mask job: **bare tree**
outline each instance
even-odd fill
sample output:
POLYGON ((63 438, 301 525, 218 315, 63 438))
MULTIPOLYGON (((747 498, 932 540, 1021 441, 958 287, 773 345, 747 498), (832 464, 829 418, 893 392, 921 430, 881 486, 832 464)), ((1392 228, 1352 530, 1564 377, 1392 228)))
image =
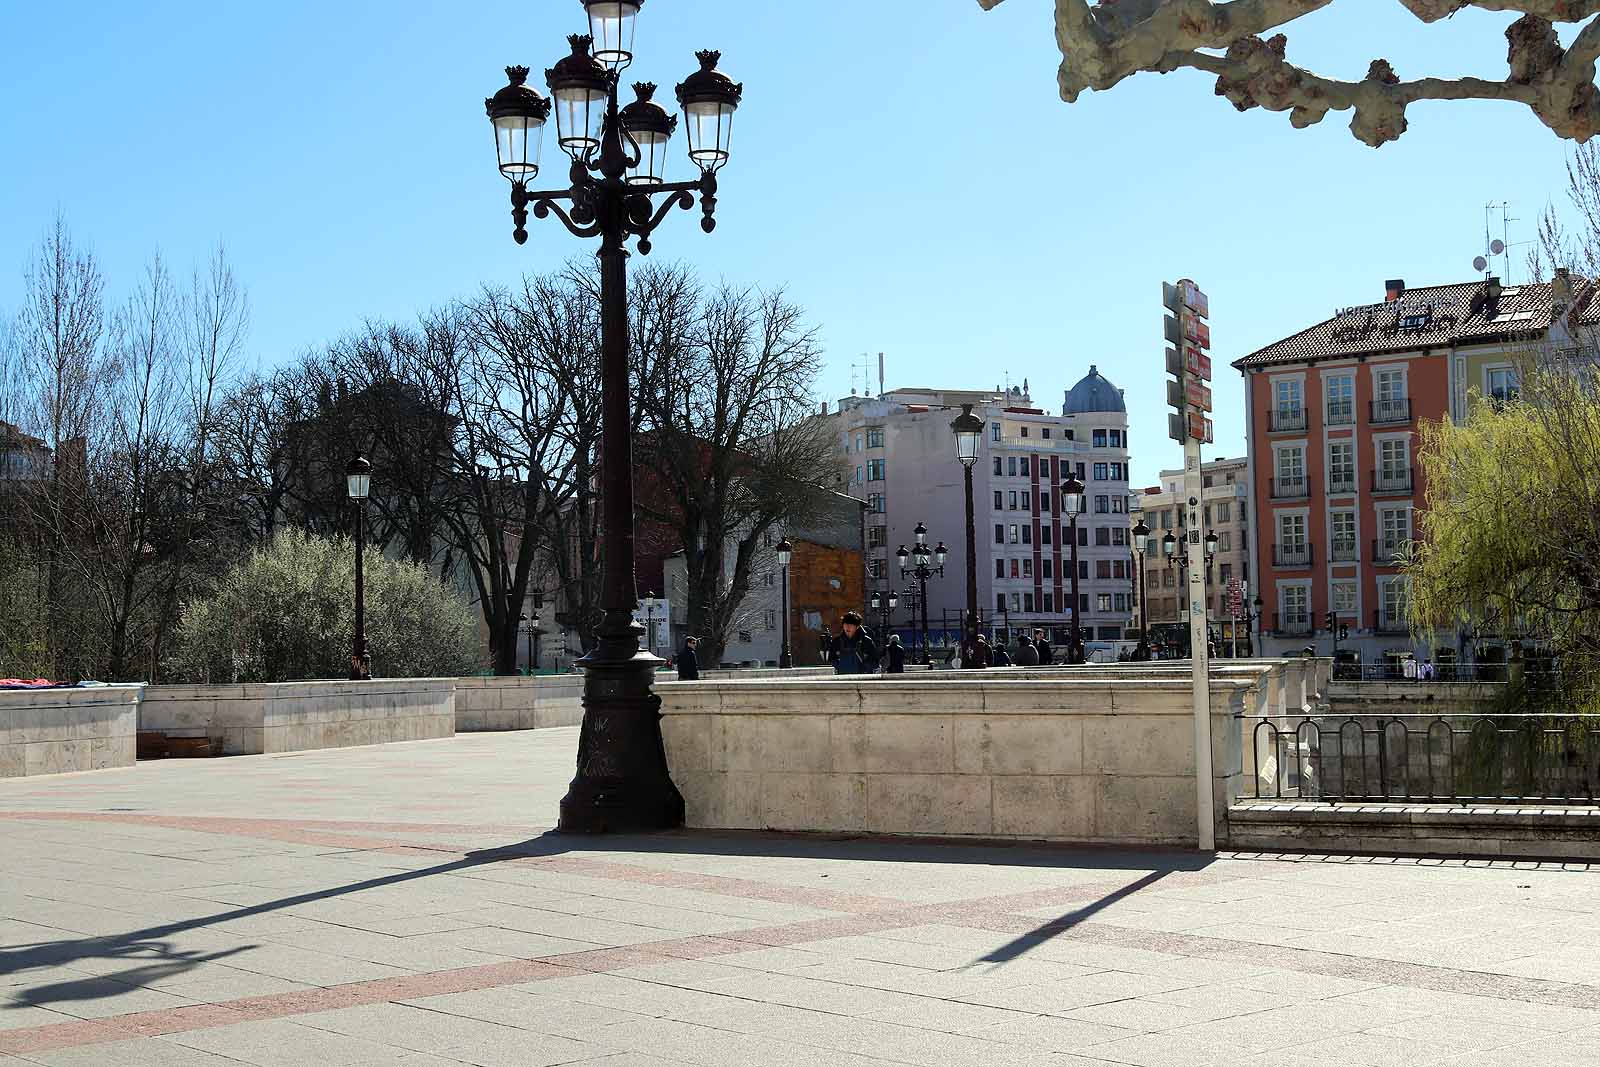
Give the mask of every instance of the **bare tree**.
POLYGON ((638 494, 638 507, 650 518, 675 530, 686 554, 688 627, 704 642, 704 657, 711 663, 719 657, 750 590, 760 548, 773 528, 813 520, 827 496, 818 483, 833 454, 831 434, 811 416, 811 393, 820 353, 815 329, 781 290, 767 292, 725 285, 702 293, 681 267, 641 271, 632 305, 641 324, 633 339, 640 380, 638 399, 644 418, 636 460, 647 483, 638 494))
MULTIPOLYGON (((1496 99, 1523 105, 1558 136, 1583 142, 1600 130, 1600 97, 1594 82, 1596 58, 1600 58, 1600 4, 1592 0, 1399 0, 1402 6, 1429 24, 1468 8, 1523 13, 1506 31, 1508 73, 1504 79, 1426 77, 1404 82, 1386 59, 1373 59, 1364 78, 1352 81, 1322 77, 1285 60, 1287 38, 1281 33, 1264 40, 1261 35, 1330 5, 1334 0, 1105 0, 1092 6, 1088 0, 1055 0, 1055 34, 1063 59, 1057 74, 1061 97, 1070 104, 1086 89, 1107 90, 1138 71, 1166 73, 1186 67, 1217 75, 1215 90, 1242 111, 1258 106, 1274 111, 1289 111, 1291 124, 1300 129, 1321 121, 1330 110, 1352 110, 1351 132, 1373 148, 1398 138, 1407 128, 1406 107, 1420 100, 1496 99), (1570 47, 1562 47, 1552 23, 1583 23, 1570 47)), ((1003 0, 977 0, 987 10, 1003 0)), ((1356 6, 1376 4, 1377 0, 1353 0, 1356 6)))

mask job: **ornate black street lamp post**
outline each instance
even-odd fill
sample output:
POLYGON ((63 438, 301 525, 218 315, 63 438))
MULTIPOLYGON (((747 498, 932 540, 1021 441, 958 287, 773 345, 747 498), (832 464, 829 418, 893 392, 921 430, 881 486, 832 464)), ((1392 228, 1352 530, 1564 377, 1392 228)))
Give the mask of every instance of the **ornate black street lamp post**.
POLYGON ((893 612, 898 603, 898 595, 892 590, 879 591, 875 590, 870 594, 869 603, 872 610, 879 613, 880 621, 880 629, 883 640, 886 646, 891 626, 893 612))
POLYGON ((1136 580, 1138 585, 1136 600, 1140 613, 1140 636, 1139 643, 1135 651, 1135 659, 1141 661, 1150 660, 1150 651, 1148 639, 1148 615, 1149 605, 1145 580, 1144 561, 1149 545, 1151 531, 1142 516, 1132 531, 1133 539, 1137 554, 1136 580))
POLYGON ((903 579, 912 578, 919 583, 920 593, 922 644, 921 663, 925 665, 931 663, 928 613, 927 582, 929 578, 935 576, 943 577, 948 551, 942 540, 931 550, 927 544, 928 531, 924 523, 919 521, 914 530, 915 548, 909 552, 904 544, 898 548, 897 555, 903 579))
POLYGON ((689 154, 701 176, 686 182, 664 182, 665 147, 678 121, 653 100, 654 84, 636 83, 637 100, 618 109, 619 73, 631 63, 635 19, 644 0, 583 0, 592 34, 570 37, 571 52, 545 72, 556 114, 558 143, 571 159, 569 188, 531 192, 527 184, 537 176, 539 142, 553 103, 526 85, 527 67, 506 67, 508 83, 485 103, 495 131, 499 171, 510 180, 514 240, 525 243, 528 211, 541 220, 553 213, 574 236, 600 239, 603 560, 602 613, 597 645, 580 661, 586 672, 576 776, 561 804, 559 829, 580 832, 652 830, 682 825, 684 800, 668 776, 659 722, 659 700, 650 689, 659 659, 638 646, 642 628, 635 620, 633 501, 625 242, 634 237, 641 255, 650 252, 650 236, 673 206, 689 208, 700 194, 703 231, 713 231, 718 171, 728 158, 732 115, 740 103, 743 87, 715 68, 719 52, 697 52, 700 67, 676 87, 686 122, 689 154), (659 207, 651 202, 655 194, 666 194, 659 207))
POLYGON ((776 547, 776 555, 782 571, 781 612, 782 622, 781 626, 782 648, 779 659, 779 668, 784 669, 792 668, 793 664, 789 638, 789 613, 788 602, 789 580, 789 566, 792 556, 792 546, 785 536, 776 547))
MULTIPOLYGON (((1167 560, 1167 567, 1170 569, 1176 566, 1180 588, 1184 588, 1185 576, 1189 564, 1187 552, 1183 551, 1181 541, 1169 530, 1162 539, 1162 547, 1167 560)), ((1218 535, 1214 531, 1207 534, 1204 540, 1204 562, 1208 570, 1212 566, 1219 541, 1218 535)), ((1202 588, 1202 598, 1206 597, 1205 589, 1210 583, 1206 583, 1202 588)), ((1210 630, 1208 618, 1207 632, 1210 630)), ((1190 649, 1191 657, 1194 651, 1190 649)))
POLYGON ((1071 584, 1072 614, 1071 637, 1067 660, 1069 664, 1082 663, 1080 652, 1082 642, 1080 622, 1081 600, 1079 590, 1079 542, 1077 530, 1077 521, 1084 504, 1084 485, 1075 475, 1070 475, 1062 487, 1062 508, 1069 518, 1069 538, 1071 546, 1071 584))
POLYGON ((350 673, 350 680, 371 680, 371 664, 364 625, 364 524, 365 504, 370 490, 371 463, 359 454, 347 465, 347 493, 356 505, 355 552, 354 576, 355 582, 354 615, 354 633, 350 673))
POLYGON ((962 413, 951 424, 957 443, 957 459, 962 464, 964 478, 966 554, 965 576, 966 614, 964 633, 963 666, 975 668, 980 666, 976 652, 979 627, 973 473, 983 429, 983 420, 973 414, 973 404, 962 404, 962 413))

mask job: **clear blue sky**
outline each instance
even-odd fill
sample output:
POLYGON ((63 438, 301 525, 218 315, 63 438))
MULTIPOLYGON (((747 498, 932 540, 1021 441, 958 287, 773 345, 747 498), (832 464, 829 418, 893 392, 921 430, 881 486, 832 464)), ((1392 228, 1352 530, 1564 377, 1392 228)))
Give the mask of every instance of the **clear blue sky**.
MULTIPOLYGON (((1191 275, 1210 293, 1219 364, 1325 316, 1337 305, 1377 300, 1389 276, 1416 285, 1466 279, 1482 243, 1484 201, 1512 201, 1515 240, 1531 237, 1536 213, 1560 191, 1565 147, 1525 109, 1492 103, 1415 105, 1408 134, 1378 151, 1353 140, 1338 112, 1310 131, 1293 131, 1283 113, 1236 113, 1198 72, 1141 76, 1070 106, 1058 100, 1050 0, 1013 0, 986 14, 971 0, 649 0, 640 19, 633 76, 671 86, 693 69, 695 48, 720 47, 725 69, 746 83, 713 237, 700 233, 693 213, 680 213, 657 234, 655 258, 688 260, 708 277, 787 287, 820 326, 828 353, 822 395, 847 395, 861 352, 887 352, 888 383, 982 387, 1028 377, 1036 401, 1050 408, 1092 362, 1128 393, 1138 482, 1180 459, 1165 437, 1159 281, 1191 275)), ((101 258, 112 290, 125 290, 153 250, 181 268, 223 241, 253 300, 252 352, 267 366, 374 317, 401 318, 479 285, 553 267, 587 250, 550 219, 517 248, 482 106, 509 62, 544 69, 584 24, 579 1, 224 4, 154 2, 11 5, 0 22, 10 46, 0 66, 0 310, 16 306, 26 255, 58 208, 101 258)), ((1504 74, 1506 16, 1471 11, 1426 27, 1392 0, 1342 0, 1288 27, 1290 58, 1325 73, 1358 77, 1381 54, 1402 74, 1504 74)), ((1217 455, 1239 455, 1244 437, 1238 377, 1220 373, 1217 455)), ((675 154, 671 177, 690 177, 686 159, 675 154)), ((550 139, 546 172, 562 172, 550 139)))

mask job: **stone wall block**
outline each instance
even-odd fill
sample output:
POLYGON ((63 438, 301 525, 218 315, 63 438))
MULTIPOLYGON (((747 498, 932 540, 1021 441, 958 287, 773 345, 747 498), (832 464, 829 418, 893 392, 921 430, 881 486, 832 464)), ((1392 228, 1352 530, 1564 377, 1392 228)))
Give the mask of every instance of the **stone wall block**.
POLYGON ((987 776, 949 774, 872 774, 867 777, 867 829, 872 832, 932 835, 986 835, 994 832, 991 797, 991 779, 987 776))
POLYGON ((1079 774, 1083 767, 1083 722, 1077 718, 1054 716, 998 715, 960 716, 955 719, 954 759, 956 771, 967 774, 1044 775, 1079 774))
POLYGON ((826 773, 770 773, 762 776, 764 826, 776 830, 806 830, 824 826, 844 831, 863 831, 867 829, 867 776, 863 774, 826 773))
POLYGON ((871 773, 955 772, 953 719, 948 716, 898 715, 866 715, 867 743, 865 770, 871 773))
POLYGON ((1080 775, 1006 775, 993 778, 994 832, 1001 835, 1062 840, 1088 840, 1095 837, 1095 777, 1080 775))

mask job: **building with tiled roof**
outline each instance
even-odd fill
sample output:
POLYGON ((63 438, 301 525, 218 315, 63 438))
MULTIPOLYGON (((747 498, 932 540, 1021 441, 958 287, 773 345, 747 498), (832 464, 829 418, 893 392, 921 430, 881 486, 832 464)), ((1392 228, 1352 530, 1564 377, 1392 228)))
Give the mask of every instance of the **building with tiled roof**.
POLYGON ((1396 561, 1401 549, 1414 537, 1427 489, 1415 459, 1422 422, 1464 418, 1471 395, 1499 396, 1515 389, 1515 356, 1530 344, 1569 344, 1600 322, 1596 283, 1561 272, 1550 282, 1503 286, 1496 278, 1409 289, 1400 281, 1388 281, 1382 302, 1356 305, 1233 361, 1245 378, 1255 565, 1263 602, 1263 647, 1270 655, 1314 646, 1319 653, 1370 663, 1416 655, 1447 663, 1503 654, 1468 632, 1414 636, 1407 631, 1406 580, 1396 561))

